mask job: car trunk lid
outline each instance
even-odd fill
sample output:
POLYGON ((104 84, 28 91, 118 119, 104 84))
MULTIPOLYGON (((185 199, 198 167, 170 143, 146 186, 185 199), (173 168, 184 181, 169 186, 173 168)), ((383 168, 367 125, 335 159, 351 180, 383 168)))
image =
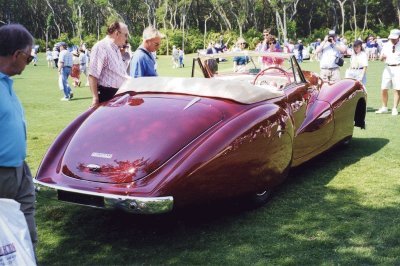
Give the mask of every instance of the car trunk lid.
POLYGON ((158 168, 188 144, 221 120, 224 116, 219 110, 208 104, 201 103, 200 98, 189 99, 185 97, 165 97, 156 95, 144 97, 133 96, 126 94, 99 108, 82 124, 73 137, 67 148, 63 157, 61 168, 64 174, 71 177, 91 181, 109 183, 128 183, 144 177, 158 168))

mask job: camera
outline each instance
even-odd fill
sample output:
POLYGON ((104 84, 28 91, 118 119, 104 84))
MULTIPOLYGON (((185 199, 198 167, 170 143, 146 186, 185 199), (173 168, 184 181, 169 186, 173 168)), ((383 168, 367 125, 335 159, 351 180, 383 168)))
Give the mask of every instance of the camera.
POLYGON ((333 41, 333 37, 329 37, 328 40, 328 42, 332 43, 333 41))

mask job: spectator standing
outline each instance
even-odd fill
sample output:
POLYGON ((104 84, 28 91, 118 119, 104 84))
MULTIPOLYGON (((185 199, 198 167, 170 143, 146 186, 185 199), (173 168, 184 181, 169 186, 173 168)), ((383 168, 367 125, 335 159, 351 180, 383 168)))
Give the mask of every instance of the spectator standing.
POLYGON ((54 68, 57 68, 58 70, 58 66, 59 52, 59 48, 55 46, 53 49, 52 53, 52 57, 54 62, 54 68))
POLYGON ((340 72, 339 65, 336 64, 336 58, 340 57, 346 52, 346 47, 337 41, 337 36, 335 31, 331 30, 325 37, 323 42, 316 48, 316 53, 321 53, 320 58, 320 68, 321 70, 320 75, 324 82, 336 83, 340 79, 340 72))
POLYGON ((20 209, 24 214, 29 230, 32 243, 33 243, 34 251, 37 243, 37 236, 35 220, 35 192, 31 172, 28 165, 25 161, 26 157, 26 126, 23 108, 13 88, 13 80, 9 77, 21 74, 25 68, 33 59, 31 55, 31 51, 33 43, 33 37, 22 25, 16 24, 11 24, 0 27, 0 130, 1 134, 0 141, 0 198, 6 198, 13 199, 21 204, 20 209))
MULTIPOLYGON (((233 71, 236 72, 243 72, 246 70, 246 66, 250 59, 248 56, 243 56, 245 55, 241 56, 235 56, 233 59, 233 71)), ((241 52, 246 50, 247 48, 247 43, 244 39, 240 37, 237 41, 237 46, 234 51, 235 52, 241 52)))
POLYGON ((179 64, 178 61, 179 63, 179 52, 175 45, 173 45, 172 54, 173 69, 174 68, 178 68, 179 64))
POLYGON ((33 56, 33 65, 36 66, 38 61, 37 55, 37 51, 35 47, 34 46, 31 50, 31 56, 33 56))
POLYGON ((298 40, 298 59, 299 63, 302 63, 303 61, 303 51, 304 47, 301 40, 298 40))
POLYGON ((86 83, 85 86, 87 86, 89 85, 88 81, 87 68, 87 57, 84 49, 82 48, 81 47, 79 55, 80 73, 85 75, 86 79, 86 83))
POLYGON ((156 76, 158 75, 155 68, 156 66, 156 60, 152 53, 156 52, 159 48, 161 44, 161 39, 163 36, 157 29, 152 26, 149 26, 144 29, 143 34, 143 41, 142 43, 135 52, 132 58, 130 65, 130 76, 135 78, 139 77, 152 76, 156 76))
POLYGON ((182 68, 184 67, 184 61, 183 63, 184 57, 184 51, 182 49, 178 48, 179 56, 179 67, 182 68))
POLYGON ((48 68, 53 67, 54 67, 53 65, 53 61, 52 52, 49 47, 48 49, 47 47, 46 52, 46 59, 48 64, 48 68))
POLYGON ((388 101, 388 89, 393 87, 394 91, 394 99, 392 111, 392 115, 398 115, 398 111, 397 108, 399 103, 400 97, 400 41, 399 43, 400 30, 396 29, 392 29, 388 37, 389 41, 384 44, 380 57, 380 60, 385 61, 386 66, 385 67, 382 74, 381 93, 382 107, 375 112, 375 113, 379 114, 388 113, 388 109, 387 105, 388 101))
POLYGON ((93 98, 92 103, 92 107, 98 104, 109 100, 114 96, 118 89, 123 83, 123 82, 129 78, 127 74, 127 65, 123 60, 120 48, 126 45, 129 33, 127 25, 121 22, 116 21, 109 26, 107 30, 107 36, 93 46, 90 56, 89 73, 89 83, 93 98))
POLYGON ((60 51, 58 63, 58 71, 60 76, 61 76, 64 95, 64 97, 60 99, 62 100, 60 101, 68 101, 73 98, 73 94, 71 89, 68 83, 68 78, 71 73, 71 69, 73 64, 73 60, 72 55, 68 50, 67 48, 67 44, 63 41, 60 45, 60 51))
POLYGON ((351 56, 349 69, 346 70, 346 78, 352 78, 358 80, 363 83, 364 87, 366 86, 366 73, 368 65, 368 56, 364 50, 362 46, 362 41, 358 40, 356 40, 353 45, 353 52, 351 56))
POLYGON ((73 83, 74 87, 80 87, 81 83, 80 78, 80 65, 79 54, 77 50, 74 50, 72 54, 73 58, 73 60, 72 58, 73 63, 71 71, 71 76, 73 79, 73 83))

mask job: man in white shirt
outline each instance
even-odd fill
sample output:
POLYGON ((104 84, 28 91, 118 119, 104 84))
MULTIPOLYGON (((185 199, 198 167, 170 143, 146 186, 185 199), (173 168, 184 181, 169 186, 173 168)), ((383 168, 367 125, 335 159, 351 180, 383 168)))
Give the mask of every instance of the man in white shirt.
POLYGON ((390 40, 386 43, 385 43, 382 49, 380 57, 380 61, 385 61, 386 65, 382 74, 381 93, 382 107, 374 113, 380 114, 389 113, 387 105, 388 101, 388 89, 393 87, 394 91, 394 99, 392 111, 392 115, 398 115, 397 107, 399 103, 400 97, 400 41, 399 43, 400 30, 396 29, 392 29, 388 38, 390 40))
POLYGON ((320 68, 321 70, 320 75, 324 82, 334 83, 340 80, 340 66, 335 63, 337 57, 342 57, 346 50, 346 47, 342 43, 337 40, 337 36, 335 31, 331 30, 325 37, 323 42, 316 48, 316 54, 321 53, 320 58, 320 68))

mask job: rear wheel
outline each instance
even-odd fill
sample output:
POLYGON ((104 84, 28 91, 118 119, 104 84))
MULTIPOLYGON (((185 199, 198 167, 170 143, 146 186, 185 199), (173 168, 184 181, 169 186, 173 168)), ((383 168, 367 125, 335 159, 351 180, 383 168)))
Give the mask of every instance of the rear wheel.
POLYGON ((265 189, 257 193, 253 194, 250 198, 252 204, 256 207, 261 206, 265 204, 271 199, 272 195, 272 189, 268 188, 265 188, 265 189))

